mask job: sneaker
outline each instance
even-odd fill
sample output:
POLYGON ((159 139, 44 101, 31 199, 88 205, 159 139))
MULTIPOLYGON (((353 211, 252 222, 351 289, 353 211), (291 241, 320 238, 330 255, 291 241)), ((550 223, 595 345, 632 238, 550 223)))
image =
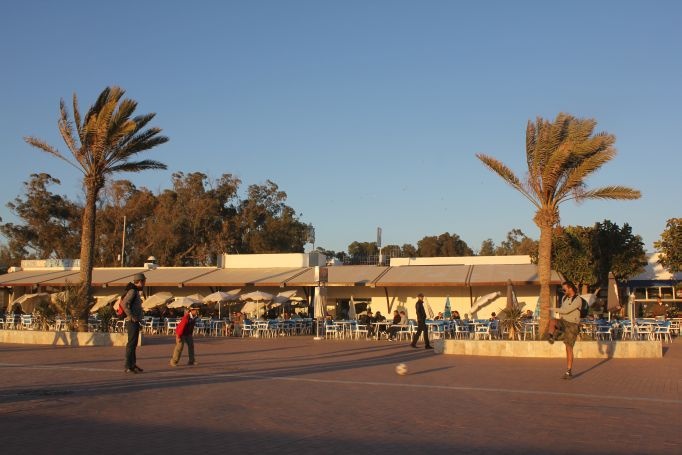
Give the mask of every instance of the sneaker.
POLYGON ((550 344, 554 344, 555 341, 554 338, 553 334, 549 334, 547 338, 548 343, 550 344))
POLYGON ((138 374, 137 373, 137 372, 134 368, 134 367, 132 368, 127 368, 123 371, 126 373, 138 374))
POLYGON ((425 345, 425 349, 432 349, 434 348, 430 345, 426 346, 425 345))
POLYGON ((133 371, 134 369, 136 373, 142 373, 144 370, 136 365, 133 367, 133 371))
POLYGON ((198 365, 198 362, 194 361, 192 362, 188 362, 187 365, 189 366, 193 366, 198 365))
POLYGON ((566 380, 570 380, 574 378, 573 377, 571 370, 567 370, 564 374, 562 378, 566 380))
POLYGON ((168 364, 172 367, 177 367, 177 363, 173 363, 172 361, 168 364))

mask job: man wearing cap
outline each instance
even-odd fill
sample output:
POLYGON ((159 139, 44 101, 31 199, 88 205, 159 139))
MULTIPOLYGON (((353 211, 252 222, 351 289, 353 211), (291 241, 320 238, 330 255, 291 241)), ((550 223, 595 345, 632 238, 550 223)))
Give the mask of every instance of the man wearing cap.
POLYGON ((196 365, 194 353, 193 332, 197 317, 200 305, 197 303, 193 303, 190 307, 181 320, 176 329, 176 343, 172 357, 169 366, 176 367, 179 361, 185 344, 187 344, 189 358, 188 365, 196 365))
POLYGON ((126 292, 122 300, 121 305, 125 313, 125 328, 128 334, 128 341, 126 346, 125 369, 125 373, 140 373, 144 371, 136 364, 136 348, 139 342, 140 326, 140 322, 143 318, 142 301, 140 295, 140 291, 144 288, 146 280, 145 274, 138 273, 133 276, 132 282, 126 286, 126 292))

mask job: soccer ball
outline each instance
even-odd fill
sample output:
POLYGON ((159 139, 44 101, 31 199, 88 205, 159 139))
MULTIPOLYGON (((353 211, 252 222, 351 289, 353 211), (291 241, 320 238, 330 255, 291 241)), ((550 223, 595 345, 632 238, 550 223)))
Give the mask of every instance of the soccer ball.
POLYGON ((399 375, 406 375, 408 372, 408 368, 406 364, 402 363, 399 363, 395 368, 396 373, 399 375))

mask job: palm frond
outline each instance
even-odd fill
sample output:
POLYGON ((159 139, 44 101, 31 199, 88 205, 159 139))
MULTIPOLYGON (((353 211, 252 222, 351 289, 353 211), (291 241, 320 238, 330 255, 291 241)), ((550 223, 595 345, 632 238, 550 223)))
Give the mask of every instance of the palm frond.
POLYGON ((594 199, 625 200, 633 200, 641 198, 641 191, 628 187, 622 186, 607 186, 605 187, 593 189, 582 192, 579 198, 574 198, 579 201, 583 200, 594 199))
POLYGON ((79 149, 74 138, 74 128, 73 124, 70 120, 66 108, 64 100, 60 100, 60 117, 58 121, 58 128, 63 139, 69 149, 73 154, 79 149))
POLYGON ((145 170, 154 169, 158 169, 163 170, 168 169, 166 165, 160 162, 152 160, 144 160, 136 162, 127 162, 117 165, 109 167, 108 170, 109 173, 122 172, 140 172, 145 170))
POLYGON ((38 138, 32 137, 24 137, 24 141, 30 145, 37 148, 62 160, 79 169, 79 167, 72 162, 56 149, 44 141, 38 138))
POLYGON ((533 205, 538 206, 538 203, 532 196, 520 180, 514 173, 514 172, 503 163, 492 157, 480 153, 476 155, 483 163, 488 168, 499 175, 503 180, 523 194, 533 205))

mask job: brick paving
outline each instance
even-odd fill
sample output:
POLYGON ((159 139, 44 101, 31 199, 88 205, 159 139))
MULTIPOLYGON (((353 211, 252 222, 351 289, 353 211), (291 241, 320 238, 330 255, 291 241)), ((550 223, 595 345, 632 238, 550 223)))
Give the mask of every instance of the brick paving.
POLYGON ((402 343, 367 341, 315 341, 310 337, 268 339, 196 338, 198 366, 167 366, 173 345, 171 337, 152 337, 138 351, 138 363, 146 372, 138 375, 123 374, 124 348, 106 347, 72 348, 0 344, 0 420, 2 453, 189 453, 308 453, 329 454, 362 453, 563 454, 682 454, 682 340, 666 345, 663 359, 576 359, 574 381, 562 381, 564 359, 495 358, 440 355, 402 343), (401 377, 394 373, 395 364, 406 362, 410 374, 401 377))

